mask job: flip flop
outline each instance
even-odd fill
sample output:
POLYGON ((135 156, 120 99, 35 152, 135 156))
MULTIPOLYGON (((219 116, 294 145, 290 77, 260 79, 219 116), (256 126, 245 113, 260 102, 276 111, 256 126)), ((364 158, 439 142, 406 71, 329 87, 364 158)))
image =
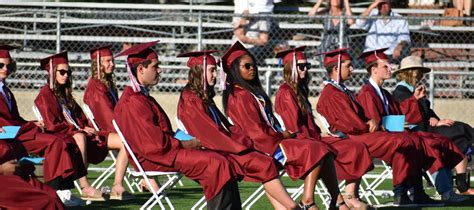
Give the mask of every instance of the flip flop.
POLYGON ((135 198, 135 196, 127 191, 125 191, 120 194, 119 194, 115 192, 111 192, 110 196, 110 200, 120 200, 122 201, 131 200, 135 198))
POLYGON ((103 197, 102 193, 97 190, 96 189, 93 195, 89 195, 84 193, 81 195, 81 199, 89 201, 103 201, 107 200, 103 197))

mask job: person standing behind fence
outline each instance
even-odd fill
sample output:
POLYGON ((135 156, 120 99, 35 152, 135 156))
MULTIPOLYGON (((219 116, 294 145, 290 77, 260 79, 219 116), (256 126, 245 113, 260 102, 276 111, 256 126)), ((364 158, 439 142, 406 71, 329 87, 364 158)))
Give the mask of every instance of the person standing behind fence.
POLYGON ((18 109, 17 102, 14 95, 7 86, 6 78, 16 71, 15 61, 10 56, 9 51, 16 48, 8 45, 2 45, 0 48, 0 93, 1 91, 0 102, 0 118, 0 126, 21 126, 16 138, 24 145, 28 153, 38 155, 45 157, 44 164, 44 182, 49 186, 55 189, 63 202, 67 206, 75 206, 85 204, 82 200, 70 195, 69 189, 74 188, 73 180, 85 176, 87 172, 82 161, 82 157, 77 145, 72 137, 46 131, 42 121, 27 121, 20 116, 18 109))
MULTIPOLYGON (((257 58, 257 60, 262 60, 271 54, 271 48, 268 44, 272 27, 272 18, 267 16, 265 17, 253 17, 249 18, 241 17, 235 17, 233 20, 234 35, 233 40, 239 39, 257 58)), ((234 0, 234 6, 235 4, 234 13, 236 14, 249 15, 270 15, 273 13, 274 3, 280 2, 280 0, 234 0)))
MULTIPOLYGON (((324 52, 337 49, 341 47, 346 47, 350 45, 349 32, 350 34, 349 27, 354 23, 354 19, 343 19, 343 40, 339 40, 340 28, 341 23, 339 18, 333 18, 325 17, 323 20, 323 36, 321 44, 318 51, 320 52, 324 52), (342 45, 339 43, 342 42, 342 45)), ((316 14, 320 14, 323 12, 327 12, 326 15, 331 16, 341 16, 345 15, 348 16, 352 16, 352 11, 350 5, 349 0, 329 0, 328 9, 326 9, 321 12, 317 12, 321 5, 324 0, 318 0, 318 2, 316 3, 308 14, 309 16, 313 16, 316 14), (345 7, 345 11, 343 11, 343 7, 345 7)))
POLYGON ((376 19, 356 19, 356 27, 369 31, 365 41, 365 47, 364 51, 370 51, 382 48, 388 48, 384 53, 390 58, 390 62, 398 64, 401 58, 402 58, 410 54, 410 50, 409 46, 411 41, 409 27, 407 20, 399 19, 400 15, 392 10, 390 0, 375 0, 361 15, 361 17, 381 17, 376 19))
POLYGON ((128 159, 126 151, 112 124, 113 117, 114 115, 113 110, 118 100, 118 92, 115 84, 114 65, 113 53, 110 49, 111 46, 103 46, 90 50, 91 62, 91 76, 86 87, 83 100, 90 108, 94 116, 94 121, 97 123, 98 129, 109 133, 107 137, 108 148, 118 150, 115 168, 116 168, 114 181, 110 197, 113 200, 128 200, 134 197, 123 188, 123 181, 126 169, 128 165, 128 159))
MULTIPOLYGON (((422 118, 422 121, 412 123, 417 123, 421 131, 437 133, 447 137, 452 140, 461 151, 466 154, 472 153, 472 145, 474 142, 474 129, 469 125, 463 122, 456 121, 449 119, 440 119, 431 107, 430 101, 425 97, 418 98, 418 103, 422 118)), ((393 96, 398 103, 401 103, 412 98, 417 89, 424 91, 424 86, 421 85, 417 86, 424 74, 432 70, 423 66, 421 58, 416 56, 408 56, 402 60, 400 69, 397 70, 393 73, 396 77, 398 82, 394 91, 393 92, 393 96)), ((466 173, 458 172, 456 176, 456 185, 461 194, 466 195, 472 195, 474 192, 466 181, 467 177, 466 173)), ((406 115, 411 115, 416 110, 402 109, 400 110, 406 115)), ((465 164, 467 167, 467 160, 465 160, 465 164)))

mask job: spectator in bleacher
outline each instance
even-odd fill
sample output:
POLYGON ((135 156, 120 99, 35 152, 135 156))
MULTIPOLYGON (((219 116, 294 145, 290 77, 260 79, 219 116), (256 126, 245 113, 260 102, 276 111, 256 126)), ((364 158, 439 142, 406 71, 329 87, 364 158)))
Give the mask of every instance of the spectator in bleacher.
MULTIPOLYGON (((344 35, 342 40, 339 41, 340 26, 340 18, 331 18, 327 17, 323 19, 323 28, 324 30, 321 45, 319 48, 319 52, 324 52, 340 48, 349 46, 350 42, 349 36, 350 32, 349 27, 354 23, 354 19, 344 19, 343 28, 344 35), (340 41, 344 44, 341 47, 340 41)), ((324 0, 318 0, 311 10, 308 14, 309 16, 313 16, 316 14, 325 14, 329 16, 341 16, 345 15, 348 16, 352 16, 352 11, 350 5, 349 0, 329 0, 328 4, 328 8, 318 12, 318 10, 324 0), (342 9, 345 8, 345 11, 342 9)))
POLYGON ((90 50, 91 62, 91 77, 90 77, 85 90, 83 100, 90 108, 94 116, 94 121, 96 124, 98 129, 103 132, 108 132, 107 141, 107 145, 108 149, 113 149, 118 151, 116 158, 114 183, 111 192, 110 199, 115 200, 128 200, 133 198, 133 196, 123 188, 123 182, 126 169, 128 165, 128 157, 124 146, 121 141, 112 124, 113 117, 114 115, 113 110, 119 98, 117 89, 115 84, 114 63, 113 54, 110 48, 112 46, 103 46, 101 47, 90 50))
MULTIPOLYGON (((0 139, 0 180, 2 184, 2 193, 0 193, 0 209, 36 209, 59 210, 64 209, 64 207, 57 195, 54 189, 44 184, 37 179, 34 174, 35 167, 30 164, 20 163, 19 160, 24 157, 28 156, 27 150, 24 147, 21 142, 15 139, 0 139)), ((0 133, 4 132, 3 128, 0 126, 0 133)))
POLYGON ((181 141, 176 138, 168 116, 157 102, 149 93, 149 89, 158 83, 161 72, 159 65, 158 54, 150 48, 158 42, 156 41, 136 45, 116 56, 127 56, 127 70, 131 85, 125 88, 114 110, 115 120, 131 148, 135 153, 143 169, 147 171, 176 171, 197 182, 202 186, 207 203, 207 207, 212 210, 229 209, 241 209, 240 196, 236 179, 235 169, 231 160, 216 152, 209 150, 202 150, 200 140, 195 138, 185 141, 181 141))
MULTIPOLYGON (((237 39, 243 43, 256 56, 259 61, 271 55, 271 46, 269 45, 270 35, 272 28, 272 18, 267 16, 265 17, 253 17, 249 18, 241 17, 237 17, 233 19, 234 36, 233 40, 237 39)), ((271 15, 273 12, 274 4, 279 2, 282 0, 234 0, 234 6, 235 4, 234 13, 236 14, 249 15, 271 15)))
POLYGON ((384 53, 389 56, 391 62, 398 63, 400 59, 408 55, 410 50, 409 46, 411 41, 410 37, 410 33, 407 20, 396 18, 402 16, 392 10, 390 0, 376 0, 360 15, 363 17, 381 17, 376 19, 357 19, 356 24, 360 29, 368 30, 368 34, 366 38, 364 51, 370 51, 382 48, 388 48, 384 53))
POLYGON ((456 8, 460 11, 462 15, 469 16, 471 16, 472 8, 472 0, 453 0, 453 4, 455 8, 456 8))
POLYGON ((84 204, 84 201, 71 195, 69 189, 74 188, 74 180, 85 176, 87 172, 82 161, 82 156, 77 145, 72 137, 60 134, 49 132, 42 121, 28 121, 21 117, 18 109, 17 102, 13 93, 7 86, 6 80, 16 69, 15 61, 10 56, 9 51, 16 48, 6 45, 0 45, 0 90, 1 94, 0 99, 0 126, 20 126, 20 130, 15 138, 21 142, 29 154, 37 155, 45 158, 43 166, 44 170, 44 182, 49 186, 57 190, 57 193, 66 206, 75 206, 84 204))
POLYGON ((217 63, 215 59, 211 54, 217 51, 202 51, 200 52, 191 52, 178 55, 178 57, 190 57, 186 65, 190 68, 188 76, 189 81, 181 93, 178 105, 178 118, 182 122, 187 133, 201 140, 201 143, 204 147, 213 151, 218 151, 236 162, 237 174, 243 177, 243 181, 262 183, 268 198, 275 209, 285 208, 286 209, 296 209, 297 205, 290 197, 279 178, 278 166, 274 158, 258 151, 253 146, 252 140, 236 127, 230 124, 224 114, 222 114, 215 104, 214 99, 215 93, 214 88, 217 76, 216 71, 217 63))
MULTIPOLYGON (((62 52, 48 57, 41 60, 41 68, 49 73, 48 82, 42 87, 34 102, 42 116, 45 124, 45 129, 49 132, 57 133, 73 137, 82 154, 82 160, 87 169, 89 163, 97 164, 103 161, 108 154, 108 138, 109 132, 105 131, 96 131, 85 116, 82 110, 74 98, 72 92, 72 81, 71 76, 72 70, 68 63, 67 51, 62 52)), ((91 186, 85 175, 78 180, 82 189, 81 196, 82 200, 99 201, 105 201, 105 199, 100 191, 91 186)))
MULTIPOLYGON (((456 145, 463 153, 468 154, 472 153, 472 145, 474 142, 474 129, 469 125, 465 123, 448 119, 441 119, 430 106, 430 102, 424 95, 425 90, 423 85, 418 85, 424 74, 432 70, 423 66, 421 58, 416 56, 408 56, 402 60, 400 68, 394 72, 398 81, 397 85, 393 93, 394 98, 398 103, 402 103, 412 98, 416 93, 421 91, 423 93, 423 97, 417 98, 419 110, 402 109, 402 112, 406 115, 410 115, 415 111, 421 112, 421 119, 417 124, 421 131, 437 133, 447 137, 455 143, 456 145)), ((468 182, 466 182, 467 178, 465 166, 468 164, 467 159, 463 159, 464 171, 457 171, 456 180, 457 189, 464 195, 473 195, 474 191, 470 187, 468 182)))

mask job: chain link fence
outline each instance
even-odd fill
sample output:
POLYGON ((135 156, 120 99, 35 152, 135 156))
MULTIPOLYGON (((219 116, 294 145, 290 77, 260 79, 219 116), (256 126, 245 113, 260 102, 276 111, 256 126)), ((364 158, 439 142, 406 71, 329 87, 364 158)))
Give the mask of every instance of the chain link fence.
MULTIPOLYGON (((173 9, 173 5, 165 5, 158 9, 141 5, 123 7, 105 6, 81 6, 63 3, 31 6, 8 4, 0 7, 0 42, 17 45, 21 47, 11 53, 17 64, 17 71, 6 80, 16 96, 21 114, 28 119, 32 119, 31 107, 39 89, 46 84, 47 72, 39 69, 39 58, 68 49, 77 102, 82 102, 82 93, 86 85, 90 72, 90 60, 88 50, 98 46, 111 44, 113 52, 117 53, 130 44, 156 40, 161 40, 154 48, 159 54, 162 72, 160 83, 151 92, 160 93, 160 97, 174 97, 168 110, 172 110, 170 114, 176 113, 176 103, 179 93, 186 83, 187 75, 186 59, 176 58, 177 54, 188 51, 206 49, 223 51, 215 55, 220 56, 235 40, 232 21, 239 18, 229 10, 212 9, 214 7, 191 7, 175 6, 182 9, 173 9)), ((402 19, 408 21, 410 42, 406 53, 422 56, 427 66, 435 70, 425 76, 423 82, 429 89, 429 94, 434 103, 434 107, 441 117, 452 118, 474 124, 473 110, 474 100, 474 35, 473 18, 443 18, 436 12, 432 14, 405 14, 401 17, 392 17, 387 20, 402 19), (463 26, 443 26, 439 23, 443 20, 460 21, 463 26)), ((273 94, 282 82, 282 68, 279 60, 274 58, 274 52, 282 47, 307 46, 307 56, 312 65, 311 73, 312 79, 310 87, 312 97, 317 97, 322 89, 322 81, 326 79, 326 74, 320 63, 321 58, 316 53, 340 46, 350 46, 355 68, 352 80, 345 84, 357 92, 368 76, 361 60, 356 58, 364 49, 364 45, 368 32, 353 25, 349 27, 336 28, 337 33, 332 35, 336 42, 336 46, 321 45, 330 32, 324 27, 330 19, 345 23, 347 19, 365 19, 358 16, 349 17, 307 16, 293 11, 294 14, 271 14, 248 16, 248 20, 267 20, 272 23, 269 33, 270 39, 266 45, 252 50, 258 61, 260 78, 268 93, 273 94)), ((123 58, 117 58, 116 63, 116 78, 119 89, 129 84, 123 58)), ((386 82, 385 87, 391 90, 396 86, 395 78, 386 82)))

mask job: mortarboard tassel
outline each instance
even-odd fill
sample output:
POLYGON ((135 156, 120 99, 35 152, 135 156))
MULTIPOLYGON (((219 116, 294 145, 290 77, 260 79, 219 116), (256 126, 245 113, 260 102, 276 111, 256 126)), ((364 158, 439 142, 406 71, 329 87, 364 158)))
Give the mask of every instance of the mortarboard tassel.
POLYGON ((340 80, 341 76, 341 65, 342 67, 341 62, 341 55, 339 52, 338 56, 337 67, 338 71, 336 83, 337 84, 339 85, 340 80))
POLYGON ((220 84, 219 89, 220 91, 224 91, 226 88, 226 75, 224 71, 223 64, 222 60, 219 60, 220 74, 220 84))
POLYGON ((297 63, 296 56, 296 51, 294 51, 293 54, 293 61, 292 70, 291 77, 294 83, 298 82, 297 81, 297 66, 296 61, 297 63))
POLYGON ((136 78, 133 75, 131 71, 131 69, 127 61, 126 62, 127 72, 130 79, 130 81, 132 88, 134 92, 140 92, 140 87, 137 81, 136 82, 136 78))
POLYGON ((203 65, 203 88, 204 94, 206 97, 207 93, 207 57, 205 53, 204 52, 203 65))
POLYGON ((97 66, 98 70, 97 74, 98 78, 96 79, 100 80, 101 78, 100 58, 100 48, 97 52, 97 66))
POLYGON ((53 90, 54 88, 54 77, 53 72, 54 74, 53 63, 53 59, 50 59, 49 66, 50 66, 49 71, 49 81, 50 89, 53 90))

